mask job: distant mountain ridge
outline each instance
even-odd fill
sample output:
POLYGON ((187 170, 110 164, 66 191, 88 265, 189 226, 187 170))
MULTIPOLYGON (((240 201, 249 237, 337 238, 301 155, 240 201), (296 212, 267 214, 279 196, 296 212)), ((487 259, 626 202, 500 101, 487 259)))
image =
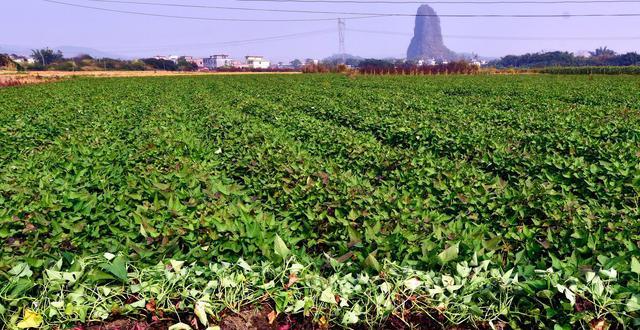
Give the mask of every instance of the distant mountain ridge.
MULTIPOLYGON (((91 48, 77 46, 61 45, 63 46, 48 47, 54 50, 59 50, 63 53, 65 57, 74 57, 83 54, 87 54, 95 58, 104 58, 127 59, 128 57, 91 48)), ((46 46, 34 46, 14 45, 0 44, 0 53, 15 54, 25 56, 31 56, 31 49, 46 48, 46 46)))

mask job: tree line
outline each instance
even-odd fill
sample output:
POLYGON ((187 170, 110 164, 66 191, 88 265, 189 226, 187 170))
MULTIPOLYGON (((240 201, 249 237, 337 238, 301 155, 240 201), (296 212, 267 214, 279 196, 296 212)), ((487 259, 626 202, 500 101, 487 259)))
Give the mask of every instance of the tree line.
MULTIPOLYGON (((33 63, 20 62, 10 64, 20 70, 33 70, 86 71, 109 70, 139 71, 148 70, 181 71, 198 71, 198 66, 182 57, 175 62, 170 60, 154 58, 145 58, 134 60, 127 60, 107 58, 95 58, 86 54, 68 58, 60 51, 47 48, 32 50, 31 56, 33 63)), ((357 71, 361 73, 382 74, 422 74, 445 73, 474 73, 478 71, 478 67, 462 61, 432 66, 422 66, 415 62, 398 59, 367 59, 344 54, 332 56, 321 61, 314 61, 310 58, 303 61, 297 59, 290 62, 286 70, 300 70, 304 72, 334 72, 357 71)), ((601 47, 582 57, 569 52, 560 51, 531 53, 520 55, 509 55, 490 62, 487 66, 499 69, 511 68, 580 67, 593 67, 640 66, 640 54, 633 52, 619 54, 606 47, 601 47)), ((8 56, 0 57, 1 61, 8 62, 8 56)), ((0 63, 0 67, 8 65, 0 63)))
POLYGON ((498 68, 530 68, 553 67, 557 66, 566 67, 599 66, 635 66, 640 65, 640 54, 633 52, 623 54, 619 54, 612 50, 605 47, 601 47, 588 53, 588 56, 579 56, 569 52, 559 51, 548 52, 530 53, 522 55, 509 55, 489 63, 489 65, 498 68))
POLYGON ((95 58, 87 54, 83 54, 73 57, 68 58, 59 50, 54 50, 47 47, 42 49, 33 49, 30 57, 35 61, 32 63, 16 63, 18 70, 25 70, 38 71, 45 70, 68 71, 86 71, 109 70, 139 71, 150 70, 181 71, 196 71, 198 68, 196 64, 189 62, 183 57, 179 58, 177 62, 169 60, 153 58, 145 58, 134 60, 127 60, 108 58, 95 58))

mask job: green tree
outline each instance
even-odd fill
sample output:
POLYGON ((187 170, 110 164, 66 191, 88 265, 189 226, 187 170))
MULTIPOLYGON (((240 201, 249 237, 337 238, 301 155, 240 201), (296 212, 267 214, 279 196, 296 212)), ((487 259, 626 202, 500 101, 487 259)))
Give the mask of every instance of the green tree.
POLYGON ((295 68, 300 68, 302 65, 303 64, 301 60, 297 59, 294 59, 294 60, 290 62, 290 65, 295 68))
POLYGON ((596 51, 590 52, 591 56, 598 57, 611 57, 616 55, 616 52, 610 49, 609 50, 606 46, 604 47, 600 47, 595 50, 596 51))
POLYGON ((145 63, 148 66, 155 70, 159 70, 174 71, 178 70, 178 68, 177 64, 170 60, 159 59, 153 58, 148 58, 144 59, 140 60, 145 63))
POLYGON ((197 71, 198 67, 197 64, 188 61, 183 57, 182 57, 178 59, 177 68, 180 71, 197 71))
POLYGON ((55 62, 63 59, 63 53, 59 50, 55 51, 47 47, 42 49, 36 49, 32 50, 32 54, 31 57, 35 60, 40 62, 44 66, 55 62))

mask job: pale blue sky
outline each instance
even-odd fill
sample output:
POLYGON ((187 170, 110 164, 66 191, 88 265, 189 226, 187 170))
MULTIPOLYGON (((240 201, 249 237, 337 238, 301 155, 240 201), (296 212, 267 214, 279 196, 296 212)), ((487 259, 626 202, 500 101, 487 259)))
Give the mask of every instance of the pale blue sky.
MULTIPOLYGON (((2 9, 0 45, 51 46, 71 45, 95 48, 103 51, 130 56, 148 56, 158 54, 187 54, 201 56, 217 53, 228 53, 237 58, 247 54, 261 54, 278 61, 309 57, 321 58, 338 52, 337 22, 333 21, 313 22, 224 22, 187 20, 106 12, 85 8, 77 8, 36 0, 2 0, 2 9), (299 37, 248 43, 219 44, 224 42, 284 35, 310 31, 327 31, 299 37)), ((602 17, 581 18, 441 18, 443 32, 447 46, 456 52, 473 52, 486 56, 498 56, 545 50, 561 50, 576 51, 593 49, 599 46, 606 46, 620 52, 640 51, 640 17, 602 17), (535 40, 499 40, 466 38, 472 36, 507 37, 527 37, 535 40), (539 38, 584 38, 579 40, 540 40, 539 38), (583 40, 591 37, 599 40, 583 40), (631 37, 636 39, 615 39, 631 37)), ((384 17, 368 19, 347 20, 346 48, 348 53, 368 57, 404 57, 413 27, 414 17, 384 17), (401 34, 378 34, 357 32, 348 30, 374 30, 401 34)), ((546 4, 542 5, 518 4, 475 5, 431 4, 439 14, 529 14, 640 13, 640 3, 601 3, 597 4, 546 4)), ((229 0, 140 0, 145 2, 245 7, 388 13, 415 13, 419 4, 319 4, 248 2, 229 0)), ((326 15, 252 12, 229 10, 161 7, 127 4, 101 3, 84 0, 58 0, 71 3, 122 10, 185 16, 247 18, 329 18, 348 15, 326 15)))

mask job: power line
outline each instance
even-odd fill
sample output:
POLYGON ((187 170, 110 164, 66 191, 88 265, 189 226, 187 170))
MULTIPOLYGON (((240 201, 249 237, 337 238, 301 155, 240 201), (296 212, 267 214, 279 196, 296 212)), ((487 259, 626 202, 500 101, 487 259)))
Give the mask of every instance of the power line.
POLYGON ((291 3, 318 3, 341 4, 395 4, 399 5, 406 4, 471 4, 475 5, 494 4, 578 4, 601 3, 639 3, 640 1, 636 0, 554 0, 543 1, 533 0, 514 1, 504 0, 472 1, 463 0, 457 1, 437 1, 384 1, 362 0, 235 0, 241 2, 268 2, 291 3))
MULTIPOLYGON (((640 40, 640 36, 620 37, 581 37, 577 36, 559 37, 529 36, 497 36, 475 35, 443 35, 444 38, 453 39, 466 39, 489 40, 640 40)), ((411 36, 414 35, 410 33, 387 31, 367 30, 355 29, 347 29, 347 31, 353 32, 377 34, 397 35, 406 36, 411 36)))
MULTIPOLYGON (((208 17, 186 16, 170 15, 126 10, 122 10, 99 7, 90 6, 53 0, 41 0, 50 3, 74 7, 117 13, 166 18, 207 21, 219 21, 242 22, 298 22, 321 21, 334 21, 338 18, 317 18, 283 19, 253 19, 231 18, 216 18, 208 17)), ((357 19, 372 18, 377 16, 363 16, 359 17, 350 17, 347 19, 357 19)))
POLYGON ((249 39, 229 41, 206 43, 180 44, 172 45, 164 45, 151 48, 145 48, 113 49, 110 51, 119 52, 154 51, 155 50, 177 48, 185 47, 216 46, 231 47, 267 41, 280 40, 286 40, 315 35, 331 33, 335 33, 335 29, 325 29, 323 30, 319 30, 296 33, 249 39))
MULTIPOLYGON (((173 7, 204 9, 232 10, 245 11, 270 12, 295 13, 314 14, 350 14, 345 12, 327 11, 303 10, 278 9, 264 8, 231 7, 227 6, 198 5, 190 4, 167 3, 163 3, 140 1, 114 0, 83 0, 87 1, 104 3, 129 4, 150 6, 173 7)), ((354 15, 360 15, 359 13, 354 15)))
POLYGON ((380 14, 368 17, 368 18, 381 17, 424 17, 457 18, 560 18, 583 17, 640 17, 640 13, 596 13, 576 14, 564 13, 562 14, 380 14))
MULTIPOLYGON (((323 14, 359 15, 348 19, 361 19, 383 17, 433 17, 456 18, 559 18, 582 17, 639 17, 640 13, 598 13, 576 14, 562 13, 564 14, 421 14, 399 13, 379 13, 357 12, 322 11, 300 10, 271 9, 255 8, 231 7, 196 5, 192 5, 169 3, 152 3, 140 1, 114 0, 88 0, 86 1, 100 2, 119 3, 147 5, 203 8, 224 9, 241 10, 260 11, 323 14)), ((187 19, 226 21, 267 22, 288 22, 311 21, 333 21, 339 18, 295 19, 248 19, 226 18, 212 18, 170 15, 146 13, 134 11, 128 11, 80 5, 51 0, 42 0, 47 2, 120 13, 187 19)), ((259 0, 262 1, 274 1, 272 0, 259 0)))
MULTIPOLYGON (((421 16, 416 14, 398 14, 376 13, 369 13, 342 11, 328 11, 310 10, 288 9, 258 8, 237 7, 204 5, 200 5, 177 3, 164 3, 141 1, 119 0, 84 0, 86 1, 104 3, 129 4, 151 6, 174 7, 204 9, 235 10, 244 11, 269 12, 295 13, 314 14, 358 15, 366 15, 371 16, 375 15, 388 16, 421 16)), ((557 0, 553 1, 523 1, 519 2, 509 1, 488 1, 484 2, 464 1, 438 2, 431 1, 428 3, 465 4, 556 4, 573 4, 600 3, 640 3, 640 0, 580 0, 574 1, 557 0)), ((265 2, 268 0, 247 0, 250 1, 261 1, 265 2)))
POLYGON ((266 41, 275 40, 282 40, 295 38, 328 33, 334 33, 336 29, 323 29, 325 30, 320 30, 304 32, 289 34, 267 37, 257 38, 223 42, 213 43, 215 45, 221 45, 223 46, 228 45, 245 44, 249 43, 266 41))

